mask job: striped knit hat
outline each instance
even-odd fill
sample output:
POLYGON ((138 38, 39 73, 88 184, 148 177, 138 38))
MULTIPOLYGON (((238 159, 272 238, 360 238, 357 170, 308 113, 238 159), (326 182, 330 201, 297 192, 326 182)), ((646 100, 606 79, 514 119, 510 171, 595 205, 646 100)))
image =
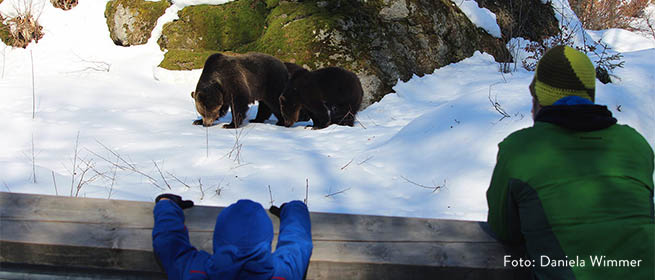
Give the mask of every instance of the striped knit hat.
POLYGON ((595 69, 587 55, 568 46, 557 46, 547 51, 540 60, 537 66, 533 80, 530 86, 532 95, 536 98, 541 106, 546 106, 551 105, 561 98, 568 96, 579 96, 594 101, 595 97, 595 69))

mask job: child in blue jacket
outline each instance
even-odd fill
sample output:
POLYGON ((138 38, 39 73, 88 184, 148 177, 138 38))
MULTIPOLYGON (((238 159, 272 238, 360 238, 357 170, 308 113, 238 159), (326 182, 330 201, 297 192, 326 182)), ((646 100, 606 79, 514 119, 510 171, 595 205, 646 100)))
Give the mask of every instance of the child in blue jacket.
POLYGON ((213 254, 198 250, 190 244, 188 232, 184 224, 184 214, 182 210, 193 206, 193 202, 171 194, 164 194, 157 197, 154 212, 154 225, 152 238, 154 251, 165 269, 169 279, 239 279, 286 280, 301 279, 305 276, 312 250, 311 227, 308 209, 303 202, 295 201, 283 204, 280 208, 272 207, 270 211, 280 218, 280 231, 276 250, 271 254, 271 244, 274 236, 272 223, 263 207, 258 203, 248 200, 240 200, 221 211, 217 218, 213 240, 213 254))

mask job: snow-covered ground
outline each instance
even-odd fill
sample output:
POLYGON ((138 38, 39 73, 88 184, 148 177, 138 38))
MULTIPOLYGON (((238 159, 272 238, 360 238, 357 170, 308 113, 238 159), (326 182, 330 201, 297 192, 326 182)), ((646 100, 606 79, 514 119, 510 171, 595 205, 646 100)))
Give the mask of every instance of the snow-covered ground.
MULTIPOLYGON (((190 93, 195 87, 200 71, 168 71, 156 67, 164 56, 153 38, 147 45, 126 48, 113 45, 103 15, 106 1, 82 1, 67 13, 45 4, 40 18, 46 37, 26 50, 6 47, 0 43, 0 132, 0 191, 91 197, 149 201, 162 192, 177 193, 202 205, 227 205, 241 198, 249 198, 268 206, 272 198, 275 204, 307 197, 311 211, 478 220, 486 219, 487 208, 485 194, 495 162, 498 142, 515 130, 532 125, 528 88, 533 73, 520 69, 510 74, 500 73, 491 55, 476 53, 473 57, 437 70, 432 74, 398 83, 396 91, 359 113, 356 127, 331 126, 321 131, 306 130, 302 122, 291 128, 275 126, 274 119, 265 124, 247 124, 239 130, 222 129, 220 125, 207 129, 190 124, 197 116, 190 93), (32 69, 36 102, 36 118, 32 118, 32 69), (509 117, 502 117, 489 100, 496 101, 509 117)), ((655 41, 621 30, 590 33, 593 38, 601 38, 624 55, 625 67, 615 72, 616 83, 608 85, 597 83, 597 103, 607 104, 620 122, 635 127, 651 144, 655 142, 655 96, 655 41)), ((185 2, 178 1, 160 20, 153 34, 157 38, 164 21, 170 21, 185 2)), ((5 0, 0 7, 3 13, 12 10, 11 0, 5 0)), ((248 114, 253 118, 258 108, 253 104, 248 114)), ((230 113, 220 121, 229 122, 230 113)))

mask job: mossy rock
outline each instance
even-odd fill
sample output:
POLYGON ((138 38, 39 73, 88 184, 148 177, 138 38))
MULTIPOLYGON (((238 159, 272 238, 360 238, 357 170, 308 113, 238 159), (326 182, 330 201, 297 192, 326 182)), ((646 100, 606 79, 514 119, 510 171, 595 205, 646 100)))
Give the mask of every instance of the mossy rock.
MULTIPOLYGON (((9 26, 4 24, 4 18, 1 14, 0 16, 0 39, 5 45, 9 46, 13 45, 11 39, 12 41, 10 34, 9 26)), ((0 4, 2 1, 3 0, 0 0, 0 4)))
POLYGON ((113 0, 108 2, 106 6, 105 15, 109 29, 111 38, 116 45, 127 46, 145 44, 149 39, 159 17, 163 15, 165 11, 171 4, 168 0, 163 0, 156 2, 141 0, 113 0))
POLYGON ((267 11, 265 2, 258 0, 242 0, 220 5, 204 5, 188 6, 178 12, 179 19, 165 25, 161 36, 158 41, 162 49, 225 50, 230 50, 257 40, 264 30, 267 11))
POLYGON ((164 60, 160 63, 159 67, 171 70, 189 70, 202 68, 206 59, 211 55, 218 52, 217 51, 205 50, 196 51, 192 50, 178 49, 172 49, 174 50, 169 50, 165 53, 164 60))
POLYGON ((484 51, 501 59, 509 57, 504 41, 494 38, 476 26, 449 0, 424 1, 420 0, 380 0, 358 1, 335 0, 331 1, 308 0, 302 1, 241 0, 215 6, 204 5, 187 7, 179 13, 181 19, 165 25, 159 45, 168 51, 160 66, 169 69, 198 69, 203 67, 205 58, 211 53, 228 51, 237 53, 256 52, 266 53, 311 69, 332 66, 339 66, 354 72, 359 76, 365 91, 364 106, 382 98, 385 94, 390 93, 398 80, 407 81, 414 75, 421 76, 443 66, 472 56, 475 51, 484 51))

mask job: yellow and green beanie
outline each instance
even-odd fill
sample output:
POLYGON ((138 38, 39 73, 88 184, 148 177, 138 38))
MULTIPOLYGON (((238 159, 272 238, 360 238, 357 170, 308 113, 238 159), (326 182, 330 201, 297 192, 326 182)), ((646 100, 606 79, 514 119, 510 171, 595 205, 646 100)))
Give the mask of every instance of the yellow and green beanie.
POLYGON ((568 46, 558 46, 552 48, 546 52, 540 60, 535 71, 535 75, 530 86, 532 94, 538 101, 541 106, 546 106, 551 105, 561 98, 569 96, 577 96, 588 99, 594 102, 595 96, 595 69, 587 55, 575 49, 568 46))

